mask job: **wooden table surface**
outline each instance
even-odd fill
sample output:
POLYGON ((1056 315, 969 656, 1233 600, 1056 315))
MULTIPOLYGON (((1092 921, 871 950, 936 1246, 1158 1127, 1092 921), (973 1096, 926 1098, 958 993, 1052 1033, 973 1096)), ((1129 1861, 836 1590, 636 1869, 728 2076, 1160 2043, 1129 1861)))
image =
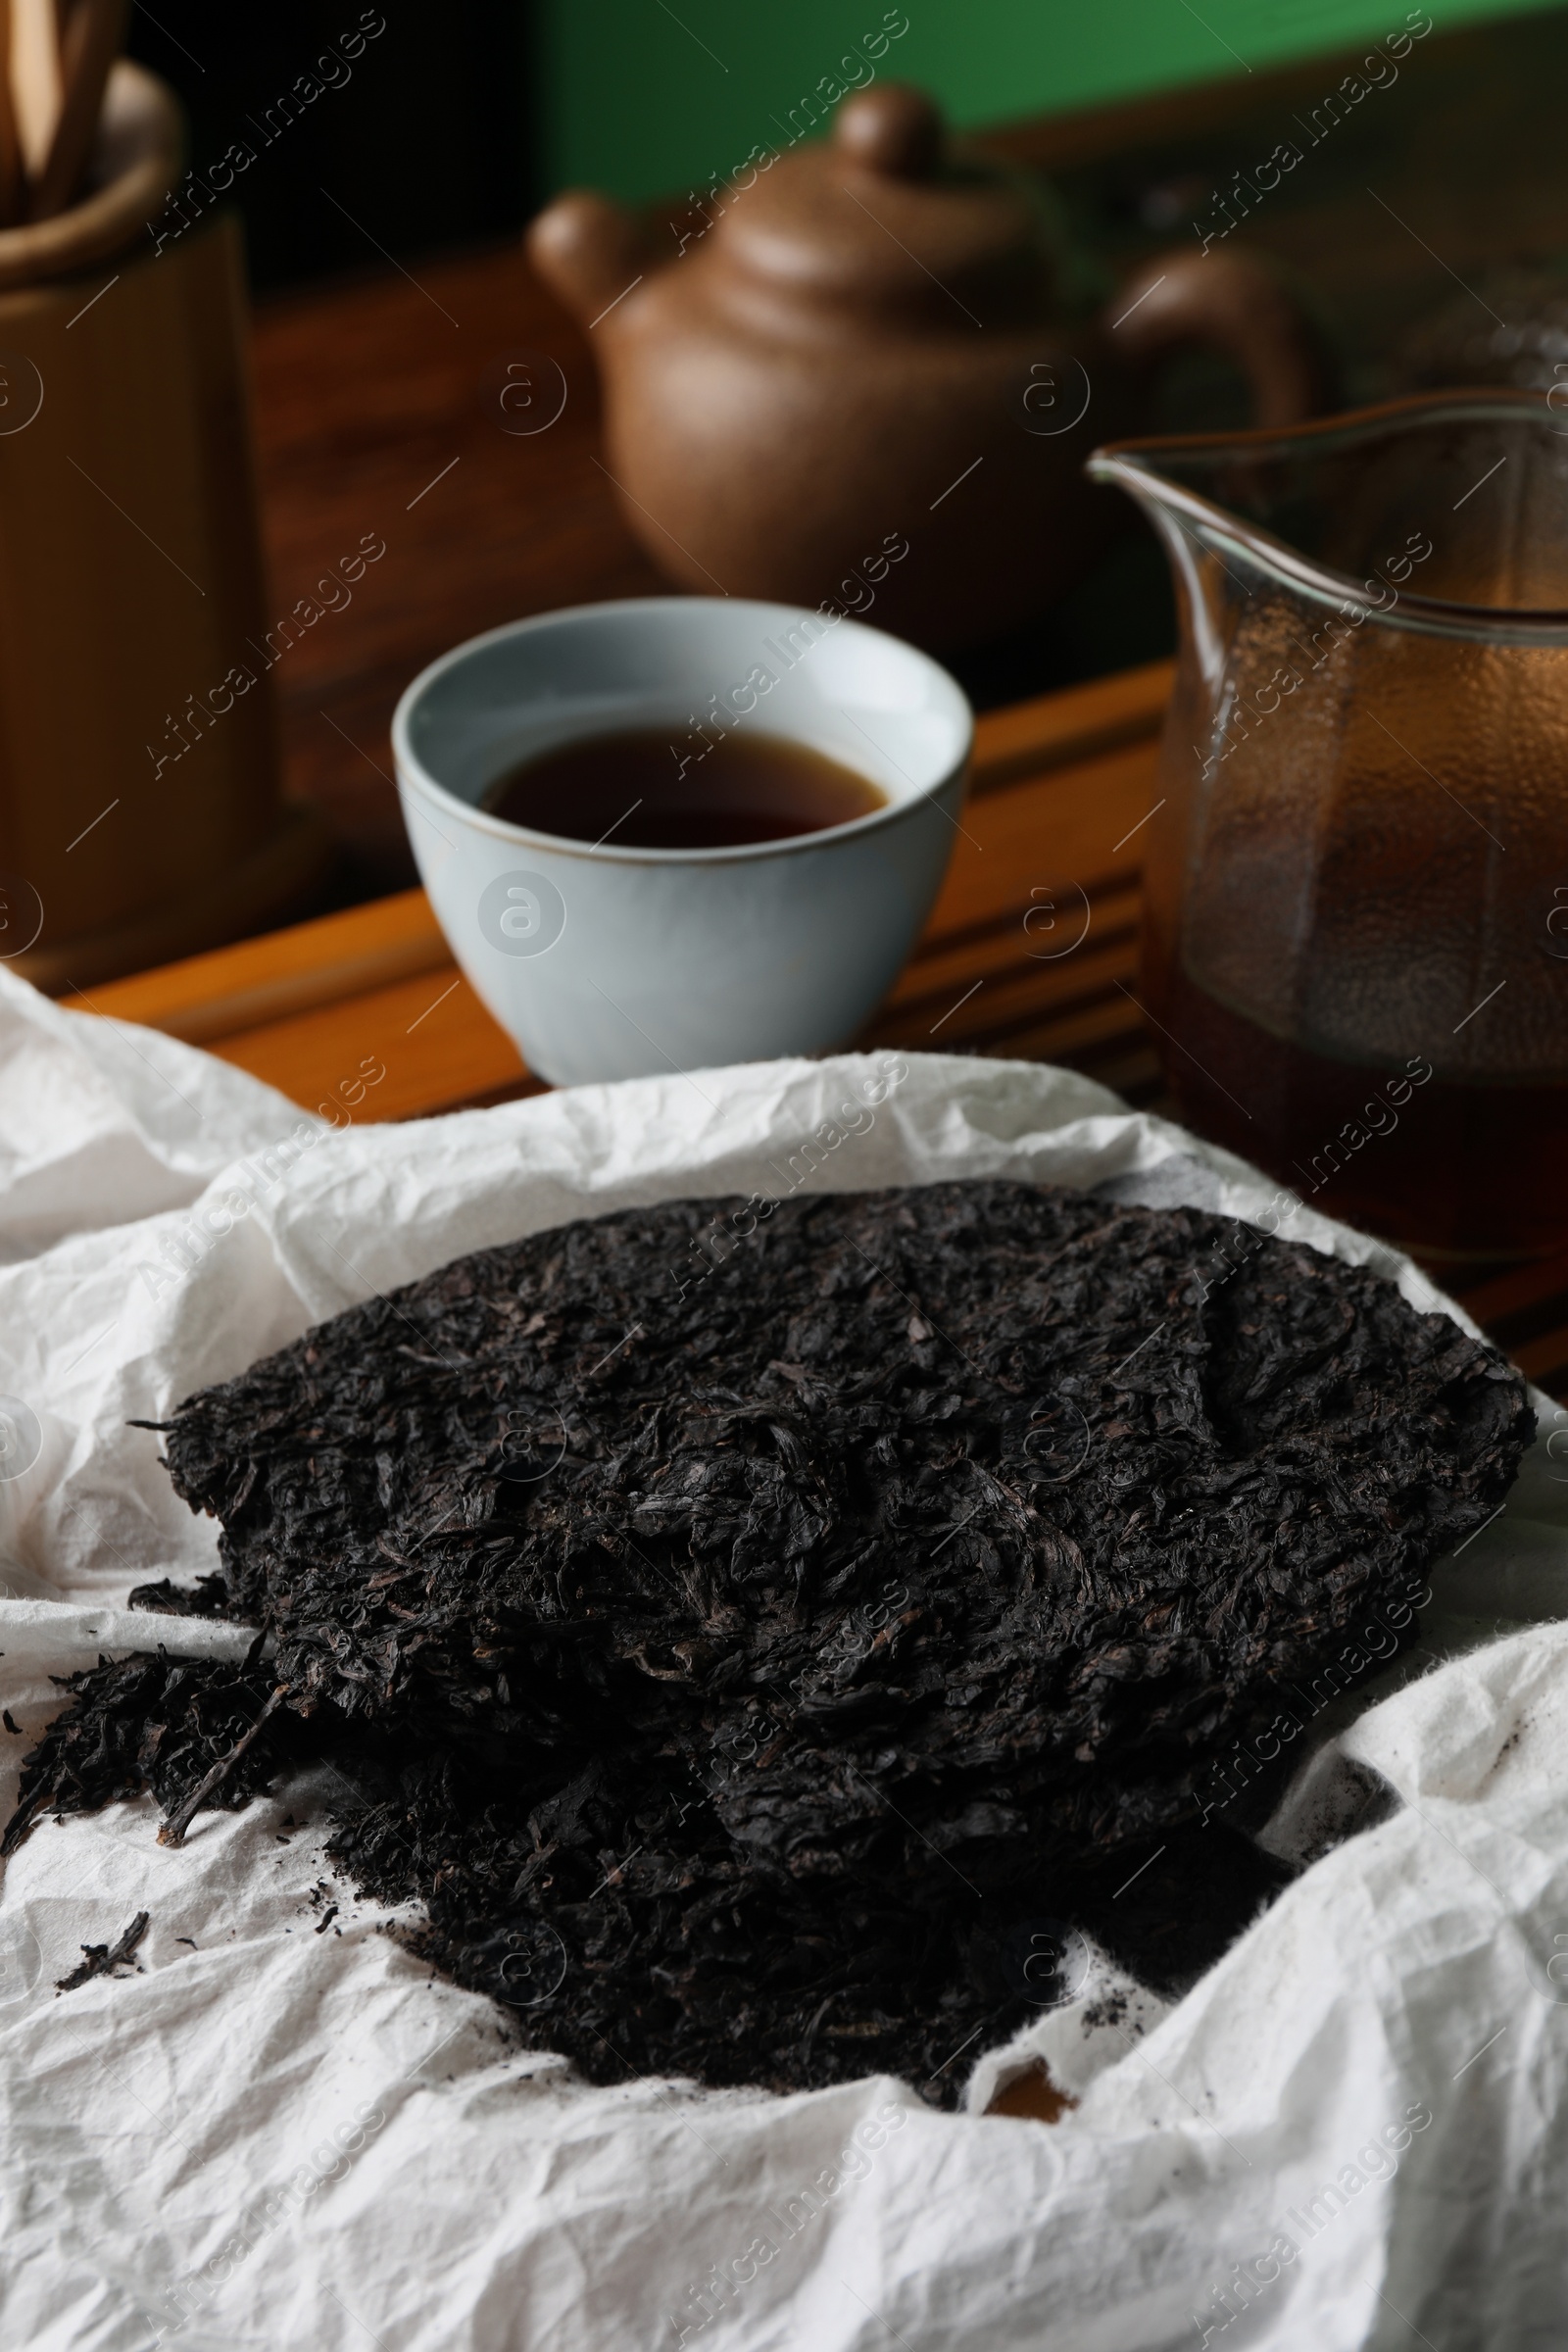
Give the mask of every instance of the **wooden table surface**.
MULTIPOLYGON (((1161 1078, 1137 999, 1140 822, 1150 811, 1169 667, 1158 663, 981 716, 970 798, 944 889, 917 951, 859 1043, 1057 1061, 1091 1074, 1139 1106, 1157 1102, 1161 1078)), ((415 889, 97 989, 86 1002, 98 1013, 144 1023, 204 1047, 339 1125, 415 1117, 542 1091, 456 967, 422 892, 415 889)), ((1553 1394, 1568 1396, 1568 1252, 1461 1291, 1463 1301, 1528 1375, 1553 1394)))

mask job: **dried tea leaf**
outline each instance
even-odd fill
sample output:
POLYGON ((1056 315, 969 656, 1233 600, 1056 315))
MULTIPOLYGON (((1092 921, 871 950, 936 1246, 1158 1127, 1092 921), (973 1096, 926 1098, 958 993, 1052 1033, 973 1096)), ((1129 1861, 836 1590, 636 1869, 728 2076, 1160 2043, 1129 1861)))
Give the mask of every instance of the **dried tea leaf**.
POLYGON ((114 1975, 122 1966, 135 1965, 134 1956, 150 1923, 150 1914, 139 1910, 114 1945, 100 1944, 81 1945, 83 1960, 56 1984, 57 1991, 74 1991, 100 1975, 114 1975))

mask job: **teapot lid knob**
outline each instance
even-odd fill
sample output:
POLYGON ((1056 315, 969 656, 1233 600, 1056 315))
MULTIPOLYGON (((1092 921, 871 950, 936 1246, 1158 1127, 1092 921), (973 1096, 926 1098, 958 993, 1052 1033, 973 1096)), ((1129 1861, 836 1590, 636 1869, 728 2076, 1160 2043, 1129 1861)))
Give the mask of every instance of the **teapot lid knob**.
POLYGON ((851 96, 841 105, 834 122, 834 143, 854 161, 873 171, 906 179, 926 178, 935 172, 941 160, 944 126, 940 110, 924 92, 906 84, 888 83, 851 96))

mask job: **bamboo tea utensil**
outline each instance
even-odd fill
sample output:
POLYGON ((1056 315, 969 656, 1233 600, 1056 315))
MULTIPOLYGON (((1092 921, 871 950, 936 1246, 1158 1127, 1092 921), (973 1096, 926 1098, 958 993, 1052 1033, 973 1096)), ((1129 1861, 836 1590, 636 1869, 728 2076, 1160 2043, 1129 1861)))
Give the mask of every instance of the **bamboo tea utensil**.
POLYGON ((123 58, 110 72, 90 184, 55 215, 0 229, 0 347, 19 360, 0 436, 0 872, 39 935, 4 967, 43 985, 91 991, 105 976, 189 954, 282 919, 324 871, 331 847, 318 816, 281 803, 268 598, 258 532, 245 364, 246 309, 240 227, 232 211, 218 212, 155 254, 146 228, 181 173, 182 118, 171 91, 123 58))
POLYGON ((10 77, 24 171, 29 183, 35 183, 44 170, 55 136, 62 101, 62 74, 56 0, 11 0, 10 77))
POLYGON ((74 0, 63 30, 61 49, 63 92, 53 136, 29 202, 30 217, 44 219, 64 210, 72 200, 86 166, 98 122, 109 72, 125 39, 130 0, 74 0))
POLYGON ((24 184, 18 126, 9 70, 12 36, 12 0, 0 0, 0 226, 10 226, 22 218, 24 184))

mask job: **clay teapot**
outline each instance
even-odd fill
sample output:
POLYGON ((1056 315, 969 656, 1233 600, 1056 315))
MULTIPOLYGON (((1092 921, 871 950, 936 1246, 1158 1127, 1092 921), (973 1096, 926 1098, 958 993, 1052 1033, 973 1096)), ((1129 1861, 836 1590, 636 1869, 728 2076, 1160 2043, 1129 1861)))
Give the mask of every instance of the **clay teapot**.
POLYGON ((1259 260, 1187 250, 1152 261, 1096 317, 1043 184, 947 143, 939 111, 916 89, 887 83, 849 97, 830 135, 736 173, 727 206, 677 249, 639 219, 592 192, 566 193, 533 222, 527 245, 536 270, 588 326, 604 379, 607 458, 629 526, 664 572, 686 588, 862 611, 882 625, 939 649, 986 639, 1050 609, 1118 528, 1112 504, 1082 475, 1092 447, 1147 428, 1151 372, 1178 344, 1217 346, 1246 375, 1259 424, 1289 426, 1315 413, 1323 390, 1316 342, 1307 322, 1259 260))

